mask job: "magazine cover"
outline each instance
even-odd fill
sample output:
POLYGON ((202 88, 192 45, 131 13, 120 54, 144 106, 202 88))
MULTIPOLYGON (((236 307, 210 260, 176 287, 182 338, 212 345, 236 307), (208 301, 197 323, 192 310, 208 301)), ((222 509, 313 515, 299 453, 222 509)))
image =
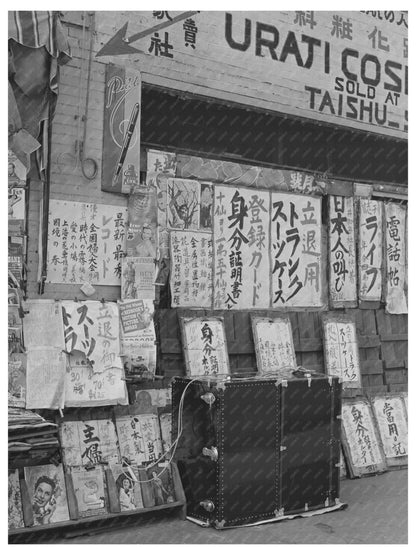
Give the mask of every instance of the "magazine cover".
POLYGON ((135 473, 133 467, 124 467, 120 464, 110 465, 116 485, 121 511, 126 511, 139 509, 144 507, 143 502, 141 488, 137 472, 135 473))
POLYGON ((74 468, 71 472, 75 496, 77 501, 79 514, 80 517, 85 517, 107 513, 107 508, 104 481, 104 476, 102 468, 100 466, 90 470, 86 470, 82 468, 74 468))
POLYGON ((26 398, 26 353, 10 353, 8 360, 8 406, 17 407, 25 408, 26 398))
POLYGON ((172 475, 170 465, 157 464, 147 469, 147 474, 152 486, 155 498, 155 505, 162 505, 174 502, 176 500, 172 475))
POLYGON ((10 530, 24 527, 22 505, 20 487, 18 469, 8 471, 8 529, 10 530))

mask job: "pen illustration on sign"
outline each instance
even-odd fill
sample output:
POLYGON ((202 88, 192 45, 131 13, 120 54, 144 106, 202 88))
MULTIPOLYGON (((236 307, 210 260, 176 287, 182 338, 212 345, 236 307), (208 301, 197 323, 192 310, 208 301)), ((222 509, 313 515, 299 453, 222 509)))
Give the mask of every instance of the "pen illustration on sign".
POLYGON ((131 113, 123 143, 121 150, 120 156, 113 176, 113 187, 116 183, 123 165, 129 147, 137 121, 138 116, 140 111, 140 107, 139 103, 136 103, 133 108, 131 113))

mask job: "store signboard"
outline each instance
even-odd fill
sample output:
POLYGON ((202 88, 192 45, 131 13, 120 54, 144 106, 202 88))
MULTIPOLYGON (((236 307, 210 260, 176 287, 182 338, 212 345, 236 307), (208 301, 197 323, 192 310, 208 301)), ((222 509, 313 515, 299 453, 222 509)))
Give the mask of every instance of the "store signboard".
POLYGON ((107 61, 117 62, 119 53, 138 61, 144 82, 175 89, 325 122, 402 138, 407 136, 408 52, 408 12, 394 11, 297 11, 242 12, 214 11, 182 13, 178 11, 116 12, 97 12, 97 54, 107 61))

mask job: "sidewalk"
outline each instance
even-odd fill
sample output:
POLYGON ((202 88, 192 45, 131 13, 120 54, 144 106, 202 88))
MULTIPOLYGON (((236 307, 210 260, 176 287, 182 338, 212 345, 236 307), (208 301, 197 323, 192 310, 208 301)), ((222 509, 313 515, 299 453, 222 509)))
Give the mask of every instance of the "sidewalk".
POLYGON ((347 509, 327 514, 252 527, 219 531, 212 528, 202 528, 197 525, 166 513, 157 517, 142 518, 133 526, 121 529, 114 529, 87 536, 49 540, 43 539, 38 543, 94 544, 328 544, 407 544, 407 470, 389 471, 382 475, 352 480, 346 479, 341 482, 341 502, 349 504, 347 509))

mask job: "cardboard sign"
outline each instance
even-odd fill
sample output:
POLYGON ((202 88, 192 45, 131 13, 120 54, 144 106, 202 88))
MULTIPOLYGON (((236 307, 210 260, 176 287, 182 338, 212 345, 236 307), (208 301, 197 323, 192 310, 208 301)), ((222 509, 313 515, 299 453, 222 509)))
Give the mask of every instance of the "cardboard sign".
POLYGON ((116 425, 121 456, 125 458, 130 462, 134 462, 139 465, 146 463, 155 462, 162 454, 162 447, 159 423, 157 415, 151 414, 131 414, 123 416, 116 415, 116 425))
POLYGON ((270 243, 269 227, 270 217, 270 192, 243 188, 215 186, 213 238, 214 244, 214 309, 228 309, 267 308, 270 304, 270 261, 269 257, 270 243))
POLYGON ((226 339, 223 319, 219 317, 197 317, 193 318, 181 317, 180 320, 181 327, 183 348, 185 356, 186 370, 187 375, 194 376, 221 375, 230 373, 226 339))
POLYGON ((36 300, 25 301, 25 316, 23 320, 24 347, 28 350, 39 347, 53 347, 64 350, 65 346, 61 303, 53 300, 36 300))
POLYGON ((49 210, 48 245, 47 279, 49 283, 76 284, 86 283, 105 285, 120 285, 121 271, 121 261, 125 254, 125 233, 127 214, 126 208, 119 206, 56 200, 51 199, 49 210))
POLYGON ((406 246, 407 242, 406 231, 407 208, 395 203, 385 203, 385 210, 386 272, 386 312, 393 314, 403 314, 408 312, 405 285, 407 289, 407 267, 406 246))
POLYGON ((280 377, 292 377, 292 373, 297 367, 295 351, 293 341, 291 325, 289 318, 262 318, 254 317, 252 320, 252 325, 258 372, 260 374, 276 374, 280 377))
POLYGON ((372 403, 375 419, 377 423, 386 460, 388 466, 394 466, 407 464, 408 458, 408 429, 405 406, 403 399, 400 395, 386 395, 384 396, 376 396, 372 399, 372 403))
POLYGON ((172 308, 179 307, 211 307, 213 298, 212 289, 213 243, 211 233, 188 231, 171 231, 170 238, 170 257, 171 261, 170 284, 172 303, 172 308))
POLYGON ((140 135, 141 101, 141 79, 140 72, 129 67, 123 67, 107 64, 106 69, 104 118, 101 189, 104 191, 129 194, 134 186, 139 183, 140 161, 140 135))
POLYGON ((380 301, 382 292, 382 272, 383 250, 383 202, 360 198, 359 203, 360 210, 359 215, 359 258, 358 262, 359 268, 359 301, 380 301))

